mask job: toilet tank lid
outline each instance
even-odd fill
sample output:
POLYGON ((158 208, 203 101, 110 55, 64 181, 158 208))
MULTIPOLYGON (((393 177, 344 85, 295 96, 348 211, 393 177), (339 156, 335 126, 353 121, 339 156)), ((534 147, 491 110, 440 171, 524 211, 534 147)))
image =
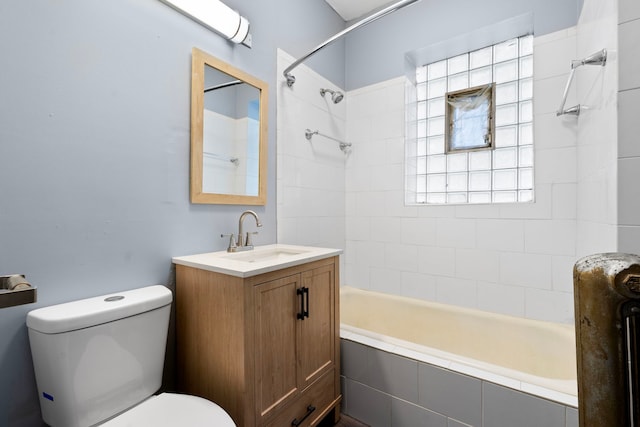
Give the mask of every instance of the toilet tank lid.
POLYGON ((44 333, 51 334, 61 333, 90 327, 147 312, 170 304, 172 300, 172 292, 164 286, 157 285, 126 291, 40 308, 29 312, 26 323, 28 328, 44 333))

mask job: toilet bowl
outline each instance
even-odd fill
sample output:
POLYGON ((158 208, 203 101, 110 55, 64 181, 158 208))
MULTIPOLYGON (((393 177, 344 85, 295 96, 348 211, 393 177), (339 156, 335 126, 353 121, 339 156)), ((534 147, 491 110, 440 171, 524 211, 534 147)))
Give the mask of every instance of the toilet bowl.
POLYGON ((163 393, 152 397, 142 403, 101 425, 101 427, 116 427, 147 426, 166 427, 187 426, 192 427, 235 426, 230 416, 219 406, 205 399, 196 396, 168 393, 163 393))
POLYGON ((172 295, 165 286, 152 286, 143 288, 36 309, 27 314, 27 325, 43 420, 52 427, 87 427, 97 425, 112 427, 214 426, 219 427, 235 427, 232 418, 218 405, 200 397, 171 393, 155 394, 161 385, 172 295))

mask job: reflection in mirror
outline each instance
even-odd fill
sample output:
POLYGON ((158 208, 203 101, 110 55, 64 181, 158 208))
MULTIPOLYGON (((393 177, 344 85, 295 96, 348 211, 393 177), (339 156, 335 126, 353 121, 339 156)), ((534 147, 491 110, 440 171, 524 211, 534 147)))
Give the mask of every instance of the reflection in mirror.
POLYGON ((191 198, 193 203, 208 203, 262 205, 266 203, 266 125, 267 89, 266 84, 199 50, 194 48, 193 53, 192 88, 192 121, 191 198))
POLYGON ((249 196, 258 196, 259 192, 258 166, 259 158, 259 89, 205 64, 205 79, 203 121, 203 193, 242 194, 249 196))

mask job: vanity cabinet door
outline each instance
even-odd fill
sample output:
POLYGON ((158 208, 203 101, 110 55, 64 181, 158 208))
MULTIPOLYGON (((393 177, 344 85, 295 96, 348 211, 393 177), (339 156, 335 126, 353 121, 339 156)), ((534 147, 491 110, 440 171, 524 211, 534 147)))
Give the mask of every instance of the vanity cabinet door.
POLYGON ((255 309, 255 347, 256 391, 257 420, 264 420, 286 404, 296 395, 298 390, 297 371, 297 338, 298 330, 296 317, 299 309, 299 298, 296 291, 300 286, 300 275, 297 274, 256 285, 254 293, 255 309))
POLYGON ((334 366, 335 348, 334 317, 335 303, 334 298, 335 280, 333 264, 317 268, 301 273, 301 284, 305 294, 308 311, 305 315, 304 319, 298 322, 300 333, 298 343, 298 370, 299 386, 302 390, 312 383, 334 366))
POLYGON ((257 419, 267 421, 323 375, 335 367, 335 336, 334 332, 335 280, 333 264, 304 271, 298 274, 262 283, 255 286, 254 297, 256 310, 255 325, 256 341, 256 385, 257 419))

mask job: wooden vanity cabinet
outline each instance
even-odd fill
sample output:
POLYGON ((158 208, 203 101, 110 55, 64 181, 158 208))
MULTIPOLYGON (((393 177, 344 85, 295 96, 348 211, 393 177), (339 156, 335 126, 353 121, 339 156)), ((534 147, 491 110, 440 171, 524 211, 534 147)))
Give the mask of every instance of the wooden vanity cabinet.
POLYGON ((217 403, 229 413, 239 427, 268 426, 314 426, 333 409, 335 421, 339 418, 340 387, 339 374, 339 282, 338 257, 336 256, 247 278, 241 278, 177 264, 176 309, 178 383, 179 391, 204 397, 217 403))

